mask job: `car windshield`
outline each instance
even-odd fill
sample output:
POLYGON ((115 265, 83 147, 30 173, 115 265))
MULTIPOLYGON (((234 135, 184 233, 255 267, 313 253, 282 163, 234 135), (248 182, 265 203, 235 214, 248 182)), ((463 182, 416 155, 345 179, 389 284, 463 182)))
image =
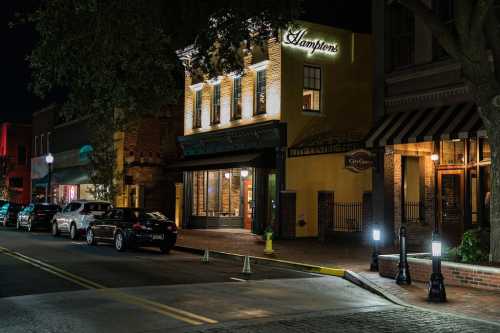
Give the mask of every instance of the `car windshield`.
POLYGON ((47 204, 36 204, 35 206, 35 210, 38 211, 56 211, 58 210, 58 206, 57 205, 47 204))
POLYGON ((129 211, 132 219, 137 220, 148 219, 163 220, 163 218, 155 213, 153 212, 148 212, 144 210, 138 209, 134 209, 129 211))
POLYGON ((110 205, 109 203, 99 202, 95 203, 85 203, 84 206, 84 210, 91 211, 106 211, 109 209, 110 205))

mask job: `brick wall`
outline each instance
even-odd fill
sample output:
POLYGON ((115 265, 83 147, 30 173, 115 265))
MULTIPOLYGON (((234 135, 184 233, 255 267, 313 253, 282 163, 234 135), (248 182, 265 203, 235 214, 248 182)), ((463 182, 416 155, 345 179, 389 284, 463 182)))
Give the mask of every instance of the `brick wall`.
MULTIPOLYGON (((462 264, 447 262, 442 262, 442 271, 445 285, 449 285, 456 286, 474 288, 488 290, 500 290, 500 268, 462 264)), ((409 257, 408 262, 412 280, 419 282, 428 282, 432 271, 432 261, 428 259, 415 258, 409 257)), ((393 278, 395 277, 398 269, 399 255, 381 255, 379 258, 379 274, 384 277, 393 278)))

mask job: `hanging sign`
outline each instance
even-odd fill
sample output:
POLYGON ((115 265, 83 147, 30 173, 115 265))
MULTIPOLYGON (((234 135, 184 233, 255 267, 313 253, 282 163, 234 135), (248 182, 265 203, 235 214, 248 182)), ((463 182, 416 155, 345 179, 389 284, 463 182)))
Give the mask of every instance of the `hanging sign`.
POLYGON ((335 56, 338 51, 338 44, 334 42, 328 42, 324 40, 318 39, 313 40, 307 38, 308 29, 301 29, 294 31, 291 29, 289 29, 285 32, 283 40, 283 44, 287 46, 302 49, 308 51, 308 54, 311 55, 315 54, 316 52, 326 54, 331 56, 335 56))
POLYGON ((354 172, 361 172, 373 167, 374 166, 374 162, 372 154, 368 151, 363 149, 358 149, 360 150, 355 150, 350 152, 345 155, 345 168, 350 170, 354 172))

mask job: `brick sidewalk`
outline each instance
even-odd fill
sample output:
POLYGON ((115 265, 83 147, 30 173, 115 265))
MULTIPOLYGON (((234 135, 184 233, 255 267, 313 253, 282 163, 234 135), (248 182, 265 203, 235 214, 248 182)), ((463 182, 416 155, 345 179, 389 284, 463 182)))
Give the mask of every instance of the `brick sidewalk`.
MULTIPOLYGON (((386 292, 390 293, 404 302, 413 305, 434 310, 468 316, 475 318, 500 322, 500 292, 485 291, 473 289, 447 286, 448 302, 443 304, 435 304, 426 302, 427 288, 425 284, 416 282, 409 286, 399 286, 391 279, 384 278, 368 270, 369 266, 371 250, 368 246, 355 246, 351 243, 338 243, 331 241, 324 244, 314 239, 297 239, 295 240, 279 240, 274 242, 275 258, 316 265, 345 268, 353 271, 368 279, 386 292)), ((243 255, 263 256, 264 243, 262 237, 238 230, 180 230, 177 245, 210 250, 235 253, 243 255)), ((385 249, 380 252, 387 253, 395 251, 392 249, 385 249)))

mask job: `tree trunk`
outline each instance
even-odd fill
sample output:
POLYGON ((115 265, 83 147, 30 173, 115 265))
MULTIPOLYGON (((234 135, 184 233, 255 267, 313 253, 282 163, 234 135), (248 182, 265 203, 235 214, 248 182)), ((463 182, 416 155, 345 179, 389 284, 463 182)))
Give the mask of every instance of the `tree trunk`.
MULTIPOLYGON (((493 261, 500 262, 500 169, 499 171, 500 163, 500 132, 499 127, 488 130, 488 136, 491 152, 491 187, 490 210, 490 253, 493 261)), ((496 111, 500 113, 500 110, 496 111)))

